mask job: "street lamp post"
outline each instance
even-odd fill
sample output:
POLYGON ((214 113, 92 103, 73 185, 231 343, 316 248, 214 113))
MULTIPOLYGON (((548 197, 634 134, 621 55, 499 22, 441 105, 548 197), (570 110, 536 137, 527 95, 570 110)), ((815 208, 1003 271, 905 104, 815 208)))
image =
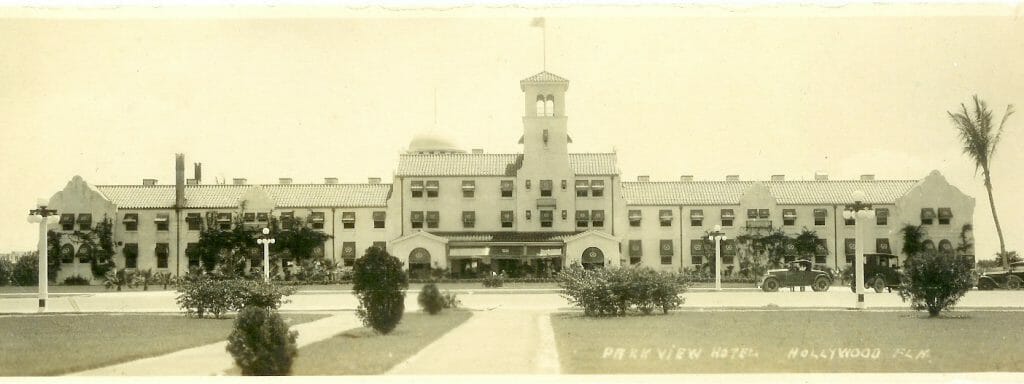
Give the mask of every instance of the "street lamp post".
POLYGON ((28 221, 31 223, 39 223, 39 229, 38 273, 38 285, 39 289, 38 302, 38 312, 46 312, 46 302, 48 294, 48 269, 47 224, 52 223, 57 219, 57 211, 52 209, 47 209, 48 199, 38 199, 37 204, 37 209, 33 209, 29 211, 28 221))
POLYGON ((269 236, 270 230, 266 227, 262 229, 262 235, 258 240, 257 238, 257 243, 263 245, 263 273, 265 282, 269 282, 269 245, 275 243, 275 239, 269 236))
POLYGON ((854 220, 855 228, 855 258, 854 263, 857 300, 856 309, 864 309, 866 305, 864 299, 864 249, 865 238, 868 234, 867 227, 875 216, 874 210, 870 204, 862 203, 865 199, 865 195, 863 191, 858 190, 853 193, 853 197, 854 203, 846 205, 843 213, 843 217, 848 220, 854 220))
POLYGON ((713 230, 709 235, 708 239, 715 242, 715 291, 722 291, 721 282, 722 269, 721 266, 721 241, 726 240, 726 236, 721 230, 721 225, 715 225, 713 230))

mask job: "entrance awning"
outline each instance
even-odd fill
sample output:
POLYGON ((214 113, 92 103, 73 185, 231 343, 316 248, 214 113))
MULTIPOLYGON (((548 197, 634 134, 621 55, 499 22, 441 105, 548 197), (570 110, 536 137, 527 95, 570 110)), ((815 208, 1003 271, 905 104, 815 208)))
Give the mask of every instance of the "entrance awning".
POLYGON ((449 249, 449 258, 481 258, 486 257, 489 253, 488 247, 465 247, 463 248, 453 248, 449 249))

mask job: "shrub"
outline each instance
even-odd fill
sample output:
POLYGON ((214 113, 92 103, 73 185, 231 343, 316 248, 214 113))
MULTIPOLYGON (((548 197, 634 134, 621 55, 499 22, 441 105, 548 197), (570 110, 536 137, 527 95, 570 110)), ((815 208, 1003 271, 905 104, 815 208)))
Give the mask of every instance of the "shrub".
POLYGON ((354 267, 353 290, 359 301, 357 314, 364 324, 382 334, 387 334, 397 326, 401 319, 404 309, 405 290, 408 286, 408 278, 402 269, 402 263, 399 259, 376 247, 369 247, 363 257, 356 259, 354 267))
POLYGON ((947 254, 935 253, 937 254, 925 254, 908 258, 904 266, 899 293, 904 302, 910 300, 912 309, 919 310, 927 310, 930 317, 937 317, 942 310, 953 307, 972 287, 971 262, 965 258, 947 254))
POLYGON ((38 285, 38 256, 34 255, 26 255, 18 258, 13 267, 12 271, 11 280, 14 285, 21 286, 29 286, 38 285))
POLYGON ((0 286, 5 286, 9 284, 13 283, 11 278, 13 274, 15 264, 10 261, 5 259, 0 261, 0 286))
POLYGON ((228 339, 227 350, 232 356, 244 375, 248 376, 255 375, 265 376, 290 374, 293 361, 297 354, 297 348, 296 344, 297 332, 289 330, 288 326, 277 312, 267 308, 253 306, 245 308, 241 311, 235 321, 233 330, 228 339))
POLYGON ((207 314, 212 314, 216 319, 228 311, 241 310, 247 307, 258 307, 276 309, 289 300, 283 298, 296 292, 294 287, 284 287, 260 281, 238 280, 220 280, 208 275, 188 276, 180 281, 177 288, 179 294, 176 300, 179 307, 185 310, 188 316, 195 315, 202 318, 207 314))
POLYGON ((443 308, 448 309, 456 309, 460 307, 462 303, 457 297, 457 294, 449 291, 445 291, 442 296, 442 304, 443 308))
POLYGON ((634 308, 644 314, 649 314, 659 308, 665 313, 680 306, 684 301, 679 295, 686 291, 685 279, 674 273, 660 272, 644 267, 585 270, 576 265, 559 273, 559 284, 563 289, 563 296, 567 298, 572 305, 583 308, 585 314, 589 316, 604 315, 622 315, 634 308))
POLYGON ((156 283, 157 279, 157 275, 150 269, 146 269, 136 273, 137 283, 142 285, 144 291, 148 291, 149 285, 156 283))
POLYGON ((160 272, 155 275, 155 280, 156 284, 162 285, 165 291, 169 285, 176 284, 176 279, 171 273, 167 272, 160 272))
POLYGON ((117 291, 122 291, 122 288, 126 286, 130 288, 137 286, 138 280, 136 274, 125 269, 117 269, 108 271, 106 272, 104 284, 107 289, 116 288, 117 291))
POLYGON ((71 286, 75 286, 90 285, 90 280, 86 278, 79 275, 74 276, 66 277, 63 283, 65 285, 71 286))
POLYGON ((432 315, 439 313, 444 307, 444 298, 435 284, 426 284, 421 290, 418 296, 418 302, 421 308, 426 312, 432 315))
POLYGON ((497 287, 502 287, 504 283, 504 276, 500 275, 492 275, 484 278, 482 281, 484 287, 492 288, 497 287))

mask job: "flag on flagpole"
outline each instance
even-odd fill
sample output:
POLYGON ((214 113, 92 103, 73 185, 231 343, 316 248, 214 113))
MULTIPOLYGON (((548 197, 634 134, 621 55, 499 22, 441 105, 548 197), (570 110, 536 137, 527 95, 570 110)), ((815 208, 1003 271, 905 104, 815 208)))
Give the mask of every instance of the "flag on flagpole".
POLYGON ((545 27, 545 20, 542 16, 538 18, 534 18, 531 23, 531 27, 541 27, 541 28, 545 27))

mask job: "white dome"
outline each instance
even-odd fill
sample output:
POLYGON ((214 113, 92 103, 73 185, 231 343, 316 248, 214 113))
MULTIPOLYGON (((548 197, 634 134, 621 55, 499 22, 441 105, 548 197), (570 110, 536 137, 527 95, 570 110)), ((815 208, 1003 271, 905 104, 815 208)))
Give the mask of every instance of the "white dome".
POLYGON ((414 136, 409 145, 408 152, 411 153, 464 153, 465 151, 458 148, 452 139, 443 135, 434 133, 422 133, 414 136))

